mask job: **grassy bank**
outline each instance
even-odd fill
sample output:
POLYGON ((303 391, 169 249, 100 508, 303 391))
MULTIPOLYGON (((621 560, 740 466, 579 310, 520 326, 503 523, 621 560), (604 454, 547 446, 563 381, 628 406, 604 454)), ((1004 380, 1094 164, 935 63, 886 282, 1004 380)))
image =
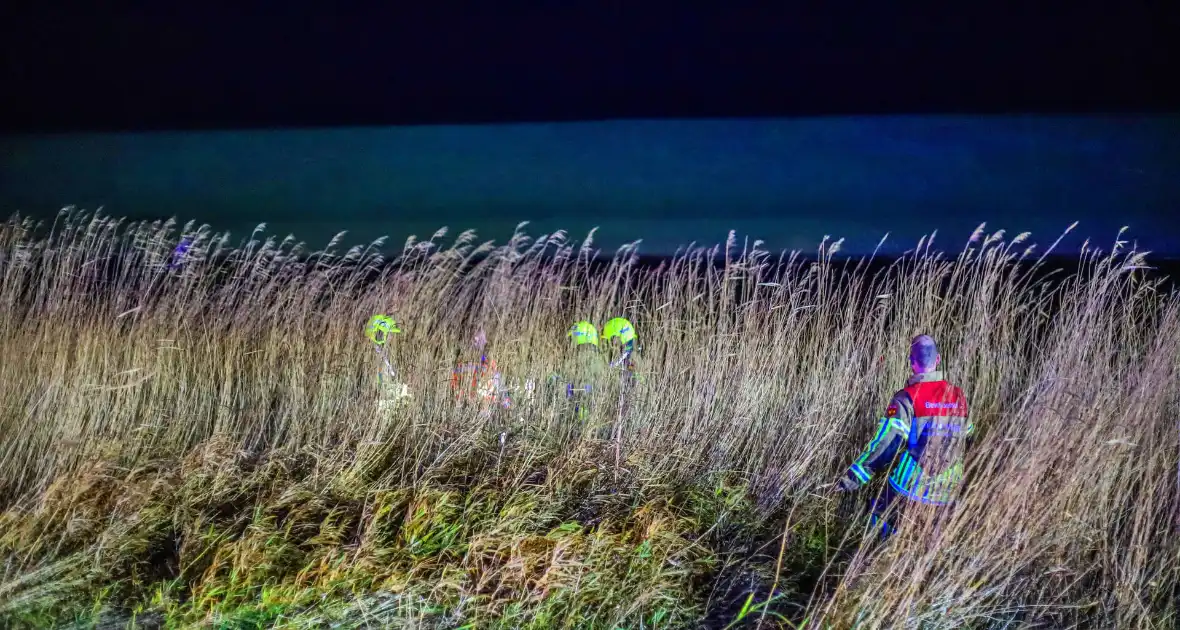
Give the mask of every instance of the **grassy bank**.
POLYGON ((1141 269, 1148 263, 1135 251, 1085 249, 1071 270, 1048 274, 1025 238, 979 232, 959 251, 943 256, 923 243, 902 260, 835 262, 839 244, 823 243, 809 261, 732 242, 647 266, 626 249, 606 265, 594 265, 592 244, 568 242, 563 234, 482 246, 469 234, 409 246, 397 260, 384 261, 370 249, 304 251, 292 242, 254 241, 235 246, 201 230, 179 269, 167 269, 179 232, 173 224, 133 224, 69 213, 47 231, 14 217, 0 232, 0 626, 297 627, 516 628, 845 627, 1175 627, 1180 589, 1180 301, 1141 269), (916 509, 888 546, 866 544, 863 501, 882 481, 850 498, 828 488, 867 440, 880 407, 907 376, 906 342, 921 331, 939 339, 949 377, 965 389, 981 434, 968 458, 968 484, 958 505, 936 524, 916 509), (578 418, 544 376, 572 367, 564 331, 577 319, 605 320, 621 313, 636 323, 642 344, 641 377, 623 414, 607 382, 587 419, 578 418), (453 399, 449 367, 473 354, 469 339, 479 328, 509 382, 540 381, 531 398, 518 389, 512 409, 489 409, 453 399), (386 407, 376 378, 381 363, 361 331, 370 314, 391 313, 403 326, 389 352, 413 397, 386 407))

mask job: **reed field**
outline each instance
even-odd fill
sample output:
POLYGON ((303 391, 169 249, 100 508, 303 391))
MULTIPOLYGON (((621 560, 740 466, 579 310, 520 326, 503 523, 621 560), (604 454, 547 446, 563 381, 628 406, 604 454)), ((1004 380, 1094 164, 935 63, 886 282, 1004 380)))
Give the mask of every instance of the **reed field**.
POLYGON ((686 249, 656 265, 640 260, 635 245, 597 259, 593 239, 518 233, 508 244, 482 244, 469 232, 410 242, 395 256, 383 257, 381 243, 347 249, 339 238, 318 252, 259 231, 238 243, 190 223, 134 223, 70 209, 43 225, 15 215, 0 227, 0 627, 427 628, 1176 628, 1180 593, 1180 298, 1151 268, 1151 257, 1119 241, 1067 253, 1075 263, 1055 272, 1052 242, 988 231, 924 239, 900 259, 845 258, 830 238, 812 252, 779 254, 747 240, 686 249), (883 486, 884 472, 857 493, 841 494, 833 486, 872 435, 884 405, 909 376, 908 341, 921 332, 939 341, 945 374, 967 394, 978 435, 967 454, 967 478, 958 502, 933 521, 929 511, 907 510, 898 535, 879 545, 869 529, 864 502, 883 486), (574 359, 566 333, 576 320, 604 321, 620 314, 635 323, 641 348, 633 388, 605 376, 587 416, 578 416, 549 375, 567 373, 574 359), (457 398, 450 388, 451 366, 479 355, 471 340, 481 330, 511 392, 510 408, 457 398), (364 323, 375 313, 389 313, 403 330, 388 343, 388 358, 411 395, 395 400, 364 323), (181 236, 193 238, 179 265, 169 265, 181 236))

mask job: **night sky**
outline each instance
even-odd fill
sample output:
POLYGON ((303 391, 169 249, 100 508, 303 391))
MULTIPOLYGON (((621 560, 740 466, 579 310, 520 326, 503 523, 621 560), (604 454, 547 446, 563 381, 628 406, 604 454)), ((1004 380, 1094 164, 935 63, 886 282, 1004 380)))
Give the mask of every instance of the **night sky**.
POLYGON ((177 9, 158 2, 134 11, 106 8, 64 10, 44 3, 0 10, 5 115, 0 118, 0 203, 5 211, 47 213, 70 203, 141 217, 180 215, 238 231, 261 220, 315 244, 346 228, 358 238, 428 232, 444 224, 500 238, 522 219, 575 232, 599 224, 610 242, 641 238, 653 254, 689 240, 717 241, 732 227, 777 247, 811 247, 825 234, 848 237, 855 248, 870 246, 888 230, 905 241, 938 227, 954 247, 981 221, 1050 240, 1072 220, 1082 220, 1083 234, 1107 242, 1122 224, 1154 250, 1180 254, 1176 215, 1180 213, 1180 91, 1176 90, 1180 3, 1082 3, 1048 9, 955 3, 815 8, 699 9, 654 5, 642 11, 606 6, 518 9, 500 3, 449 14, 312 12, 290 2, 281 9, 177 9))

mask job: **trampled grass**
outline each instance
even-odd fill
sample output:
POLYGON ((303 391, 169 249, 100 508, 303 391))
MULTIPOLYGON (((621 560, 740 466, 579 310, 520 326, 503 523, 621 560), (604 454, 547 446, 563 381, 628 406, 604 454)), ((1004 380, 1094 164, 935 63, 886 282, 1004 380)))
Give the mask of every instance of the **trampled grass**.
POLYGON ((679 628, 688 627, 1176 627, 1180 586, 1180 301, 1149 276, 1139 251, 1083 249, 1074 270, 1052 274, 1026 239, 979 231, 954 255, 939 254, 927 239, 898 261, 839 260, 837 243, 824 242, 812 256, 771 254, 746 241, 686 250, 660 266, 639 265, 630 247, 605 264, 592 262, 592 241, 569 242, 563 233, 479 246, 471 233, 412 244, 387 263, 374 247, 306 253, 291 241, 251 240, 236 247, 205 229, 167 223, 135 224, 69 211, 43 230, 16 216, 0 228, 0 623, 5 627, 127 627, 679 628), (939 340, 948 376, 966 391, 980 435, 968 456, 968 480, 958 505, 936 522, 911 509, 899 535, 884 546, 871 544, 862 506, 881 480, 850 498, 829 489, 870 435, 881 405, 905 382, 907 340, 922 331, 939 340), (635 322, 640 336, 639 380, 619 406, 617 382, 602 382, 588 418, 578 418, 546 376, 572 367, 565 331, 577 319, 605 320, 620 313, 635 322), (469 340, 478 328, 513 390, 509 410, 456 401, 449 388, 450 366, 473 358, 469 340), (362 328, 373 313, 390 313, 402 326, 389 351, 412 397, 383 407, 376 374, 382 366, 362 328), (178 269, 167 266, 180 233, 196 238, 178 269))

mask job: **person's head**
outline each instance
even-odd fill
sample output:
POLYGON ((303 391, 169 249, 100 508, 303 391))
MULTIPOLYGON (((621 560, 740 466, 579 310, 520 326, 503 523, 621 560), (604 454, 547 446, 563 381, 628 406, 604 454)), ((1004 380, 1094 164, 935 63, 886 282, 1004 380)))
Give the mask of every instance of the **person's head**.
POLYGON ((395 321, 387 315, 382 314, 378 314, 371 317, 365 328, 366 335, 378 346, 384 346, 391 335, 401 333, 400 329, 395 321))
POLYGON ((928 335, 923 334, 913 338, 910 350, 910 362, 912 370, 916 374, 928 373, 936 370, 940 362, 940 356, 934 339, 928 335))
POLYGON ((622 348, 623 352, 627 353, 631 352, 634 348, 636 336, 634 327, 628 319, 621 317, 615 317, 607 322, 604 326, 603 331, 603 337, 606 341, 619 344, 622 348))
POLYGON ((575 348, 590 349, 597 349, 599 341, 597 328, 593 323, 584 320, 575 323, 571 328, 567 335, 571 340, 575 348))

